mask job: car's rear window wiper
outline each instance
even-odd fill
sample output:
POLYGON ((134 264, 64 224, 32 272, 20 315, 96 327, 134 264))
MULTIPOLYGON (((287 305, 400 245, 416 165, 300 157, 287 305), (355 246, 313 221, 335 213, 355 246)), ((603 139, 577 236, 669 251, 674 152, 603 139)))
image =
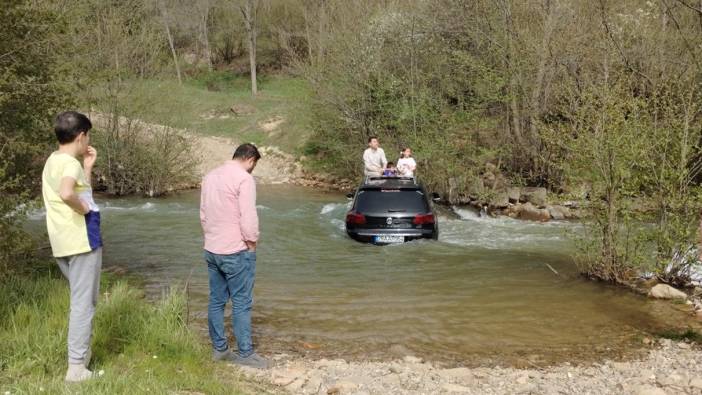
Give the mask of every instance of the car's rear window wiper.
POLYGON ((406 210, 404 209, 388 209, 388 212, 406 212, 406 210))

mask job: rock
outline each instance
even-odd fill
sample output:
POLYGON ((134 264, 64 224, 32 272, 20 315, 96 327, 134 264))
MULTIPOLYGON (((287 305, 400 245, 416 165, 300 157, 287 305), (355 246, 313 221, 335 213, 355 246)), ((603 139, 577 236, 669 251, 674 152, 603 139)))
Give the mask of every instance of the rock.
POLYGON ((252 114, 256 112, 255 108, 249 105, 243 104, 235 104, 230 107, 230 111, 236 115, 239 116, 252 114))
POLYGON ((285 386, 287 390, 292 392, 295 393, 299 392, 306 383, 308 381, 301 377, 296 379, 291 383, 285 386))
POLYGON ((528 383, 529 381, 529 376, 525 374, 523 375, 521 375, 514 381, 518 384, 523 385, 528 383))
POLYGON ((551 215, 549 214, 548 210, 544 209, 540 209, 535 207, 530 203, 525 203, 520 207, 519 211, 518 218, 526 220, 539 221, 548 221, 551 219, 551 215))
POLYGON ((422 359, 414 356, 408 355, 403 358, 403 362, 417 364, 422 363, 422 359))
POLYGON ((508 199, 510 203, 518 203, 521 195, 521 191, 519 187, 508 187, 507 190, 508 199))
POLYGON ((509 199, 508 195, 506 191, 501 191, 503 192, 496 192, 493 198, 490 200, 489 205, 492 208, 496 209, 500 209, 507 208, 509 205, 509 199))
POLYGON ((689 387, 696 389, 702 390, 702 377, 698 377, 690 380, 689 385, 689 387))
POLYGON ((294 382, 298 378, 304 375, 304 370, 300 368, 274 368, 271 374, 272 381, 275 385, 282 386, 286 386, 294 382))
POLYGON ((472 378, 473 375, 470 369, 463 367, 458 367, 460 368, 444 369, 439 371, 439 375, 444 378, 450 379, 453 378, 458 378, 462 379, 467 378, 472 378))
POLYGON ((485 187, 482 179, 476 177, 470 182, 468 186, 467 191, 468 196, 472 197, 476 197, 483 193, 485 189, 485 187))
POLYGON ((450 384, 444 384, 442 387, 442 392, 449 393, 466 393, 470 392, 470 388, 460 385, 456 384, 452 384, 448 383, 450 384))
POLYGON ((550 205, 546 207, 552 219, 557 220, 562 220, 567 219, 572 217, 570 210, 566 207, 558 205, 550 205))
POLYGON ((682 342, 681 342, 677 344, 678 348, 683 349, 689 349, 691 348, 690 344, 682 342))
POLYGON ((538 207, 545 207, 547 199, 547 189, 540 187, 525 187, 521 189, 519 202, 528 202, 533 204, 538 207))
POLYGON ((674 386, 683 384, 684 378, 680 375, 676 373, 672 373, 666 377, 659 378, 657 381, 658 384, 662 386, 674 386))
POLYGON ((654 298, 665 299, 683 299, 683 300, 687 298, 687 294, 672 287, 666 284, 658 284, 652 288, 649 292, 649 296, 654 298))
POLYGON ((321 387, 323 383, 323 382, 322 378, 320 374, 312 374, 312 375, 307 381, 305 385, 305 388, 309 389, 315 393, 317 393, 321 387))
POLYGON ((639 395, 667 395, 667 392, 660 388, 649 385, 642 385, 635 388, 634 393, 634 394, 639 395))
POLYGON ((338 381, 332 386, 328 389, 327 394, 334 394, 350 392, 358 388, 357 384, 349 381, 343 380, 338 381))

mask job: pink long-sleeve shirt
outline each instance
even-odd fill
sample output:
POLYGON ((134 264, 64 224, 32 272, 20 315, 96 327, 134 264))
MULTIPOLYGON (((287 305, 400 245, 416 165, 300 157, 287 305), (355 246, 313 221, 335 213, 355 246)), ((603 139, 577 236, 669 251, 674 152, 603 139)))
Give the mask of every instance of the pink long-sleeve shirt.
POLYGON ((201 188, 200 219, 204 234, 204 249, 212 253, 224 255, 236 253, 248 249, 244 241, 257 242, 259 237, 258 218, 256 210, 256 192, 254 178, 237 162, 232 160, 211 171, 204 177, 201 188))

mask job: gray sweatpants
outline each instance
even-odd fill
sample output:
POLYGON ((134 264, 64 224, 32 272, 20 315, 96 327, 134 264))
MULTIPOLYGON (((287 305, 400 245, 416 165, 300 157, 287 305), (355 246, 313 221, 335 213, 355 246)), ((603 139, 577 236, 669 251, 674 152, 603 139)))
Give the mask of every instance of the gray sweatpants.
POLYGON ((90 346, 92 331, 92 322, 99 293, 100 276, 102 261, 102 248, 98 248, 90 252, 66 257, 56 258, 58 264, 63 274, 69 282, 70 290, 70 309, 68 333, 68 364, 82 364, 90 346))

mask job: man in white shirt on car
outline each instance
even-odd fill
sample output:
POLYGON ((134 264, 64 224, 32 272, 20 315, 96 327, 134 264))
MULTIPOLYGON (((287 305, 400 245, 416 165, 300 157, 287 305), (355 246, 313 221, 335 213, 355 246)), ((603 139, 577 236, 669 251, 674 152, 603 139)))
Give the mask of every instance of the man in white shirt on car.
POLYGON ((379 141, 377 137, 371 136, 368 140, 368 147, 364 152, 363 156, 364 164, 364 173, 366 176, 379 177, 381 176, 388 162, 383 149, 379 147, 379 141))

